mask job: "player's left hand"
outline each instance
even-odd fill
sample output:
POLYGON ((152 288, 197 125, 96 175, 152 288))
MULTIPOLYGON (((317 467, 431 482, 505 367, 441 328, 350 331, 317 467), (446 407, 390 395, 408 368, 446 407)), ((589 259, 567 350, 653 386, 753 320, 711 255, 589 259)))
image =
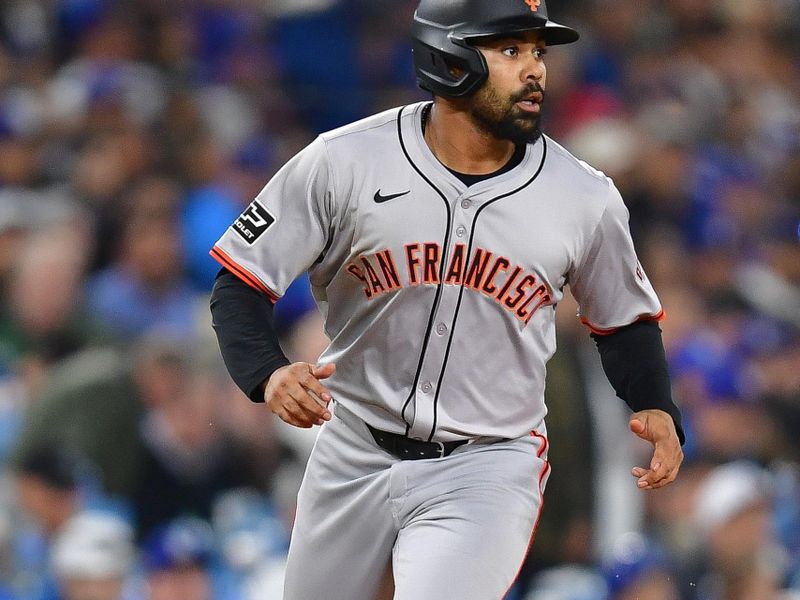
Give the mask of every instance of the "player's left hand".
POLYGON ((658 489, 674 481, 677 475, 684 456, 672 417, 664 411, 655 409, 649 409, 634 413, 629 422, 629 427, 634 434, 654 445, 654 451, 649 468, 635 467, 631 471, 633 476, 638 478, 637 486, 641 489, 648 490, 658 489))

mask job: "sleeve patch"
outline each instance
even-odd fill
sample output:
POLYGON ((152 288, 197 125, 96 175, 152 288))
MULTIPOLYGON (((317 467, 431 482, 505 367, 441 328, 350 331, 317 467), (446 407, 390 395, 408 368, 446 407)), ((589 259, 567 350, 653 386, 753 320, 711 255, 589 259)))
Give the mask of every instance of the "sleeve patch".
POLYGON ((251 245, 265 232, 275 223, 276 219, 262 204, 254 200, 248 207, 236 220, 232 225, 232 229, 242 237, 247 243, 251 245))

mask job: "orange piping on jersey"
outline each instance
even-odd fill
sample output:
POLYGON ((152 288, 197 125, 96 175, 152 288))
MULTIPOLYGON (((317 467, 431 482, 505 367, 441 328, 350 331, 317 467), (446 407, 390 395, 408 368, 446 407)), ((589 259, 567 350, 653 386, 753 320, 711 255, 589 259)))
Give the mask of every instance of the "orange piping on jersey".
MULTIPOLYGON (((622 327, 604 328, 600 328, 593 325, 583 316, 580 319, 582 323, 588 327, 591 331, 593 333, 597 335, 610 335, 617 332, 622 327)), ((637 318, 634 322, 645 321, 662 321, 666 315, 663 309, 655 315, 644 315, 637 318)))
MULTIPOLYGON (((532 548, 544 505, 544 491, 542 486, 546 476, 550 469, 550 464, 548 460, 544 458, 544 463, 538 477, 540 504, 531 534, 526 552, 515 576, 510 586, 503 596, 504 599, 514 586, 521 572, 527 558, 532 548)), ((547 437, 534 430, 530 432, 531 436, 541 440, 541 445, 537 453, 537 458, 542 459, 543 456, 546 456, 549 443, 547 437)))
MULTIPOLYGON (((549 445, 547 437, 534 430, 530 432, 531 436, 541 440, 543 444, 537 452, 537 457, 541 458, 547 454, 549 445)), ((538 482, 540 491, 543 495, 542 483, 544 478, 550 467, 549 461, 545 458, 544 460, 545 466, 540 473, 538 482)))
POLYGON ((265 294, 273 304, 279 299, 279 296, 269 289, 254 275, 235 261, 226 253, 222 249, 215 245, 209 252, 211 256, 249 286, 265 294))

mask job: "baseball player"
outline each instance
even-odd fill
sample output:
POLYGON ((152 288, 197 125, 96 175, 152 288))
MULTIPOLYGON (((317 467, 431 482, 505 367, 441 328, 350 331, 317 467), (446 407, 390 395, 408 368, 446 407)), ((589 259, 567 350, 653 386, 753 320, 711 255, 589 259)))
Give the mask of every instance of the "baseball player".
POLYGON ((651 463, 632 471, 641 489, 653 490, 673 481, 682 459, 680 415, 672 401, 658 322, 664 311, 635 254, 627 224, 628 213, 612 180, 576 159, 539 129, 546 84, 545 54, 550 46, 577 41, 577 31, 549 20, 544 0, 422 0, 413 20, 413 53, 419 85, 433 93, 433 101, 393 109, 318 137, 280 170, 210 251, 222 265, 210 303, 223 358, 233 378, 252 400, 265 402, 282 420, 299 427, 322 425, 300 489, 285 582, 285 599, 361 600, 373 598, 386 564, 391 563, 396 599, 497 599, 507 594, 532 543, 550 470, 543 393, 546 363, 555 350, 554 311, 568 284, 580 307, 580 317, 595 338, 608 379, 633 411, 630 430, 654 445, 651 463), (331 343, 317 364, 290 363, 281 351, 272 323, 272 303, 306 270, 331 343))

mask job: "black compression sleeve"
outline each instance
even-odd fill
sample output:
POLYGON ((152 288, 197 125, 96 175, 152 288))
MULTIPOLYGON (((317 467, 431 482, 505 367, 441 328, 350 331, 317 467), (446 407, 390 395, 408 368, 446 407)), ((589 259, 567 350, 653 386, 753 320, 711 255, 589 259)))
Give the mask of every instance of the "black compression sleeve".
POLYGON ((685 441, 680 412, 672 399, 667 363, 659 325, 653 321, 639 321, 608 335, 591 334, 598 348, 603 368, 609 381, 619 397, 625 401, 634 412, 647 409, 659 409, 668 413, 673 419, 681 444, 685 441))
POLYGON ((264 402, 261 385, 275 370, 290 363, 281 349, 273 322, 273 305, 266 295, 250 287, 230 272, 223 268, 218 274, 213 287, 210 303, 213 327, 216 333, 221 353, 228 372, 235 383, 254 402, 264 402))

